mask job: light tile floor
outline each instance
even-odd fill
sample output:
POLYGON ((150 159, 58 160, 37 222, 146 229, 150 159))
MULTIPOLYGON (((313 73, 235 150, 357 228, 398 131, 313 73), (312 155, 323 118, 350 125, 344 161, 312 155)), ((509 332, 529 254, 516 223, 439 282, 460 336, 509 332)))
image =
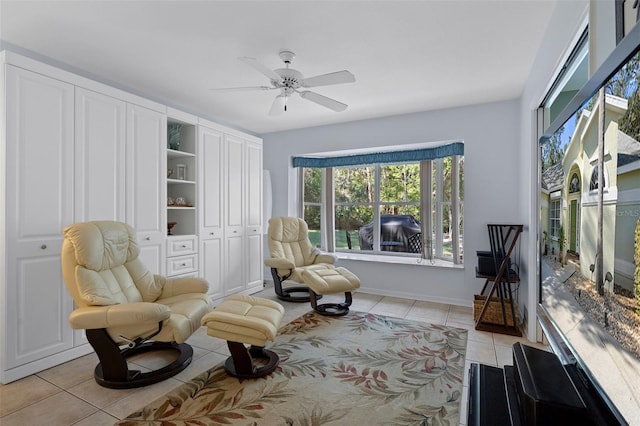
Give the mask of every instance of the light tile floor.
MULTIPOLYGON (((225 341, 207 336, 205 329, 201 328, 188 341, 194 349, 194 360, 187 369, 172 378, 156 384, 137 389, 117 390, 100 387, 93 379, 93 370, 98 361, 94 353, 6 385, 0 385, 0 426, 47 424, 51 426, 65 425, 90 426, 111 425, 197 375, 226 359, 229 355, 225 341)), ((466 424, 468 384, 468 367, 474 361, 496 366, 511 365, 511 345, 518 340, 539 347, 543 345, 528 342, 526 339, 474 330, 471 308, 392 297, 385 297, 358 292, 354 294, 352 310, 464 328, 469 330, 467 349, 460 424, 466 424)), ((280 302, 285 306, 284 324, 309 311, 309 304, 280 302)), ((151 369, 158 363, 158 359, 148 355, 129 360, 142 370, 151 369)), ((271 287, 254 295, 277 300, 271 287)), ((331 300, 332 296, 325 296, 325 301, 331 300)))

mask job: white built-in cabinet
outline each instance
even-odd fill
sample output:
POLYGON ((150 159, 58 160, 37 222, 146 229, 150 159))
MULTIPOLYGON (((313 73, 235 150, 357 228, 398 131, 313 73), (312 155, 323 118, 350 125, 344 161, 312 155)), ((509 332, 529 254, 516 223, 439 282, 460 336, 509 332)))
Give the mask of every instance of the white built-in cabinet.
POLYGON ((127 102, 96 92, 76 87, 75 92, 75 163, 74 194, 75 203, 74 222, 99 220, 125 221, 125 176, 126 110, 127 102))
POLYGON ((203 126, 199 126, 198 166, 199 172, 199 187, 200 213, 199 217, 200 259, 201 275, 209 282, 209 297, 215 300, 221 298, 225 293, 224 273, 223 220, 223 183, 224 179, 223 170, 223 143, 224 137, 223 132, 203 126))
POLYGON ((246 204, 245 211, 246 218, 245 231, 246 280, 248 288, 258 288, 262 286, 264 281, 263 276, 263 232, 264 234, 263 213, 263 151, 261 142, 251 141, 247 141, 245 147, 246 180, 245 195, 246 204))
POLYGON ((0 175, 0 181, 5 192, 2 199, 5 215, 2 225, 2 268, 4 275, 0 300, 2 317, 0 321, 2 325, 1 359, 3 382, 18 379, 22 374, 14 375, 14 371, 23 365, 35 364, 35 371, 50 366, 40 361, 53 356, 59 363, 65 360, 59 354, 74 352, 74 334, 68 323, 68 317, 73 308, 73 303, 65 288, 61 273, 60 256, 62 239, 61 228, 73 221, 74 143, 74 87, 70 84, 19 68, 7 65, 3 67, 5 72, 6 142, 4 146, 6 171, 0 175))
POLYGON ((165 107, 78 76, 8 52, 0 55, 0 97, 4 134, 0 135, 0 160, 5 171, 0 176, 0 201, 3 211, 0 218, 0 382, 7 383, 91 352, 83 331, 71 329, 68 319, 73 309, 73 302, 62 279, 60 260, 63 228, 71 223, 93 220, 125 220, 137 229, 143 259, 151 271, 164 273, 166 224, 165 212, 159 208, 165 200, 164 188, 166 125, 165 107))
POLYGON ((263 287, 262 263, 262 143, 260 139, 221 128, 210 123, 200 124, 199 132, 200 196, 203 205, 200 211, 199 229, 200 237, 200 263, 202 276, 209 281, 210 287, 209 295, 214 300, 230 294, 255 292, 263 287))
POLYGON ((158 206, 163 206, 166 201, 166 191, 164 175, 166 171, 166 157, 165 153, 167 116, 163 113, 136 105, 127 104, 126 168, 126 222, 136 230, 140 253, 140 257, 149 270, 162 275, 166 274, 165 264, 166 211, 158 206))
POLYGON ((262 288, 262 143, 260 139, 10 52, 0 52, 0 130, 0 162, 5 171, 0 174, 0 350, 0 383, 7 383, 65 362, 93 351, 81 330, 73 331, 67 321, 74 305, 62 279, 60 260, 63 227, 73 223, 94 220, 114 220, 127 222, 136 229, 141 259, 152 272, 169 276, 204 276, 210 283, 209 297, 214 302, 232 293, 252 293, 262 288), (172 123, 183 124, 183 140, 178 150, 167 147, 167 126, 172 123), (168 169, 176 169, 178 165, 187 165, 186 177, 168 176, 168 169), (187 206, 167 206, 167 199, 180 197, 187 198, 187 206), (167 223, 176 222, 173 235, 168 235, 167 223))
POLYGON ((200 202, 197 191, 198 183, 197 174, 197 136, 197 117, 168 107, 167 130, 169 135, 171 126, 178 126, 180 130, 179 145, 172 147, 166 146, 166 168, 164 172, 166 176, 167 197, 162 203, 166 205, 167 221, 172 224, 171 233, 167 239, 167 270, 166 275, 172 277, 199 276, 197 222, 197 218, 200 202))

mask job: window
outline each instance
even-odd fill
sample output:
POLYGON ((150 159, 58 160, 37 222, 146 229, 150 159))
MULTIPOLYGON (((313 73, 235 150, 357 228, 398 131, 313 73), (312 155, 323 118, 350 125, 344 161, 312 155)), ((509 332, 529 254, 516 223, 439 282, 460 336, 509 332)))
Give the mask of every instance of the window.
MULTIPOLYGON (((463 256, 463 160, 463 155, 450 155, 422 161, 375 162, 368 164, 340 165, 333 167, 301 167, 303 216, 309 225, 311 242, 329 251, 347 251, 388 255, 422 257, 426 259, 439 259, 462 264, 463 256), (323 214, 327 220, 322 221, 323 214)), ((389 159, 389 155, 382 155, 381 160, 389 159)))
POLYGON ((577 174, 575 173, 574 173, 571 178, 570 184, 569 187, 569 193, 575 193, 580 192, 580 182, 577 174))
POLYGON ((321 247, 321 236, 320 232, 321 226, 322 188, 322 176, 321 169, 315 169, 309 168, 304 170, 304 189, 303 217, 309 228, 309 237, 310 241, 314 247, 321 247))
POLYGON ((589 191, 593 191, 598 189, 599 171, 597 164, 593 169, 592 172, 589 185, 589 191))
POLYGON ((556 238, 558 237, 558 232, 560 225, 560 207, 561 201, 558 197, 558 199, 552 199, 550 203, 549 218, 549 224, 550 236, 556 238))

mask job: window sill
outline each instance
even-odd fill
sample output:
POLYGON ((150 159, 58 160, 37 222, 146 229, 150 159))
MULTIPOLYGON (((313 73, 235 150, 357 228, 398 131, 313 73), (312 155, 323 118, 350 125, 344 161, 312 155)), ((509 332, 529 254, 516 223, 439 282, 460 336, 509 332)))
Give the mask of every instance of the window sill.
POLYGON ((339 251, 339 252, 330 253, 337 258, 343 260, 348 260, 394 264, 400 264, 433 267, 440 267, 458 269, 464 269, 464 264, 457 264, 439 259, 431 260, 407 256, 395 256, 355 253, 339 251))

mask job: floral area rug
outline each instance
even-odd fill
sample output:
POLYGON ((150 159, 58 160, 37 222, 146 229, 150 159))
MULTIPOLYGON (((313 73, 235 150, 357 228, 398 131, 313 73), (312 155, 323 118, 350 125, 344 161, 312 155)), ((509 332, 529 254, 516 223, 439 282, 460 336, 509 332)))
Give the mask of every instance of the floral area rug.
POLYGON ((348 315, 341 317, 327 317, 310 312, 282 327, 271 349, 280 355, 280 364, 276 371, 261 379, 243 380, 227 376, 221 364, 198 376, 118 423, 122 426, 131 425, 296 425, 305 426, 328 425, 459 425, 467 330, 351 311, 348 315))

